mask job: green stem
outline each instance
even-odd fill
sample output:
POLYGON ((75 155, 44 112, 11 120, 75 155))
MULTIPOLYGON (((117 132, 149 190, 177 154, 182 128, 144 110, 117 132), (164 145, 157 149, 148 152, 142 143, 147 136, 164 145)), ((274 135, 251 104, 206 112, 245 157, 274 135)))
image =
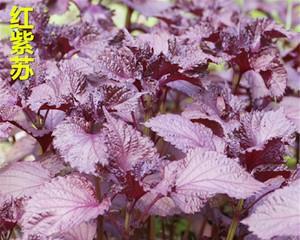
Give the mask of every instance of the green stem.
POLYGON ((161 103, 159 107, 159 112, 161 113, 165 113, 166 111, 166 101, 168 89, 166 88, 162 90, 162 99, 161 103))
POLYGON ((239 224, 240 218, 240 214, 243 208, 244 199, 240 199, 237 206, 235 210, 235 213, 227 235, 226 240, 233 240, 238 226, 239 224))
POLYGON ((130 215, 129 211, 126 210, 125 217, 125 223, 124 224, 125 232, 129 233, 127 232, 129 232, 129 228, 130 224, 129 225, 130 221, 130 215))
POLYGON ((162 235, 162 240, 166 240, 165 224, 165 220, 162 218, 161 219, 161 223, 162 235))
POLYGON ((132 207, 134 203, 133 201, 132 205, 130 202, 128 202, 125 211, 126 209, 125 213, 124 228, 125 234, 124 239, 127 238, 129 239, 130 234, 130 230, 131 216, 132 207))
POLYGON ((155 218, 152 216, 150 216, 148 222, 148 240, 155 240, 155 218))
POLYGON ((286 22, 285 26, 287 30, 290 30, 292 26, 292 12, 293 0, 287 0, 287 9, 286 22))
POLYGON ((133 11, 133 9, 129 7, 128 7, 125 23, 125 29, 126 27, 128 31, 131 32, 131 19, 133 11))
POLYGON ((182 238, 184 240, 188 240, 189 238, 189 234, 191 226, 191 222, 189 220, 186 228, 184 232, 184 234, 182 238))

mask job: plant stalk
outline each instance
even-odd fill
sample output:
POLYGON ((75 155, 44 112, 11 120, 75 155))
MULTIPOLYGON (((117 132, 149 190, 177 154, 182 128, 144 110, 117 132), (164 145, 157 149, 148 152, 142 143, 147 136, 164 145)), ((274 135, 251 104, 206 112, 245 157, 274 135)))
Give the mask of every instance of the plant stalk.
POLYGON ((125 216, 125 220, 124 224, 125 232, 129 233, 127 232, 129 232, 130 220, 130 214, 128 210, 126 210, 125 216))
MULTIPOLYGON (((102 216, 98 216, 97 221, 97 240, 104 240, 104 236, 103 223, 103 218, 102 216)), ((100 179, 97 177, 95 177, 95 181, 96 193, 97 198, 100 202, 101 198, 101 192, 100 179)))
POLYGON ((153 216, 150 216, 148 222, 148 240, 155 240, 155 220, 153 216))
POLYGON ((241 212, 243 208, 244 199, 240 199, 237 206, 235 210, 235 213, 231 224, 227 235, 226 240, 233 240, 236 233, 236 231, 238 227, 240 219, 241 212))
POLYGON ((287 10, 286 21, 285 28, 288 30, 290 30, 292 26, 292 16, 293 4, 293 0, 287 0, 287 10))
POLYGON ((239 86, 241 78, 241 74, 239 70, 236 72, 235 72, 233 77, 232 84, 232 88, 233 94, 237 93, 239 86))
POLYGON ((128 31, 131 32, 131 19, 133 11, 133 9, 129 7, 128 7, 125 23, 125 29, 126 27, 128 31))

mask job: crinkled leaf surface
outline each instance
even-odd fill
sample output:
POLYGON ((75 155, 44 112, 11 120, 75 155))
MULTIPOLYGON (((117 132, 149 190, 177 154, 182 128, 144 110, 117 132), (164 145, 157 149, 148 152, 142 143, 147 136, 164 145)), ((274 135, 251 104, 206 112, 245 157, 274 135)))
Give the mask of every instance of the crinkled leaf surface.
POLYGON ((42 167, 40 163, 36 162, 15 162, 1 169, 0 170, 0 194, 7 194, 12 196, 16 198, 23 197, 29 197, 41 189, 44 184, 50 181, 50 172, 42 167))
POLYGON ((287 186, 281 189, 279 189, 263 198, 257 205, 251 215, 241 222, 249 226, 249 230, 262 239, 271 239, 272 237, 297 236, 299 235, 300 223, 300 207, 299 203, 300 195, 300 181, 298 180, 287 186))
MULTIPOLYGON (((166 216, 171 216, 180 213, 180 209, 176 206, 174 200, 169 197, 162 197, 150 208, 149 213, 152 215, 156 215, 165 217, 166 216)), ((153 193, 149 192, 148 192, 137 202, 137 206, 141 211, 145 211, 149 205, 157 196, 158 195, 153 193)))
POLYGON ((15 104, 16 102, 16 97, 17 97, 13 92, 9 85, 3 80, 0 77, 0 97, 1 101, 0 106, 10 106, 15 104))
POLYGON ((255 147, 253 146, 261 147, 270 140, 275 138, 279 138, 288 139, 292 135, 295 130, 295 128, 291 122, 286 117, 282 109, 277 109, 279 110, 266 112, 260 111, 252 111, 254 112, 244 114, 241 118, 241 122, 242 126, 239 130, 241 134, 241 144, 245 147, 255 147))
POLYGON ((59 107, 64 104, 69 104, 72 98, 79 100, 84 92, 86 81, 85 73, 74 66, 74 61, 65 61, 58 67, 52 63, 48 65, 48 69, 53 71, 47 76, 47 81, 37 86, 32 88, 32 92, 28 100, 28 104, 30 105, 31 109, 36 111, 45 104, 52 106, 59 107))
POLYGON ((179 115, 171 114, 163 114, 165 115, 160 115, 148 120, 145 124, 146 127, 150 128, 160 136, 164 138, 165 141, 169 142, 176 147, 181 150, 185 152, 189 150, 197 147, 201 147, 208 150, 217 150, 222 151, 224 148, 224 146, 221 139, 213 135, 212 131, 208 128, 200 124, 194 123, 187 119, 179 115))
POLYGON ((297 97, 288 96, 283 98, 282 102, 280 102, 280 106, 282 106, 284 110, 284 112, 287 118, 293 122, 296 127, 297 132, 300 133, 300 105, 299 103, 300 99, 297 97))
POLYGON ((100 204, 95 196, 93 184, 83 177, 75 175, 70 175, 66 177, 59 177, 55 178, 50 182, 48 183, 28 201, 25 207, 25 212, 22 218, 22 223, 23 231, 28 234, 40 234, 48 236, 69 231, 74 227, 78 226, 84 222, 94 219, 99 215, 104 213, 110 206, 110 199, 104 199, 100 204))
POLYGON ((53 133, 54 139, 53 143, 55 147, 66 162, 70 163, 71 166, 78 169, 79 171, 87 173, 95 173, 95 166, 98 162, 102 165, 106 165, 108 163, 107 154, 107 148, 104 142, 104 137, 102 133, 87 133, 80 123, 73 119, 67 119, 58 125, 53 133))
POLYGON ((121 120, 113 118, 105 109, 105 113, 107 121, 105 125, 106 129, 105 131, 108 144, 108 153, 113 165, 124 173, 128 171, 132 171, 138 176, 143 176, 153 170, 157 167, 160 161, 159 155, 154 147, 154 145, 148 137, 142 136, 140 132, 128 124, 121 120))
POLYGON ((75 227, 66 233, 61 237, 60 236, 60 240, 91 240, 95 238, 97 227, 96 221, 88 221, 90 222, 85 222, 75 227))
POLYGON ((198 148, 190 151, 185 159, 173 162, 166 166, 164 176, 164 180, 156 188, 162 192, 172 190, 170 196, 183 211, 187 213, 191 213, 200 210, 209 197, 219 193, 223 193, 235 198, 248 198, 260 190, 261 190, 264 185, 255 179, 240 166, 236 159, 231 159, 220 153, 213 151, 208 151, 198 148))

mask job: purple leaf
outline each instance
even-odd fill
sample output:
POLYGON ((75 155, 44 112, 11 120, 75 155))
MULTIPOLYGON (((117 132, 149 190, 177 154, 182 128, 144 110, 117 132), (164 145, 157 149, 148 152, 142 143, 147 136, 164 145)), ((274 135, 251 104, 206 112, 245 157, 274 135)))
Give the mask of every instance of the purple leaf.
POLYGON ((10 196, 0 194, 0 230, 2 234, 6 232, 11 232, 19 220, 21 216, 22 212, 21 207, 22 209, 22 205, 21 201, 17 200, 13 200, 10 196))
POLYGON ((90 4, 88 0, 74 0, 74 3, 80 8, 78 9, 82 9, 80 10, 87 8, 90 4))
MULTIPOLYGON (((92 25, 100 26, 101 27, 105 27, 105 26, 109 27, 113 26, 113 23, 111 19, 112 15, 112 13, 101 5, 90 4, 89 6, 85 6, 83 9, 82 19, 83 21, 92 25)), ((79 1, 83 2, 81 0, 79 1)), ((78 0, 76 1, 79 2, 78 0)))
POLYGON ((120 49, 116 48, 106 48, 97 59, 97 65, 102 74, 106 75, 110 79, 116 80, 122 82, 134 82, 135 78, 140 78, 140 70, 136 59, 134 55, 128 47, 124 47, 120 49))
POLYGON ((119 169, 123 174, 129 171, 134 172, 135 176, 140 176, 141 177, 149 173, 154 170, 159 166, 160 160, 159 155, 154 147, 154 145, 148 137, 142 136, 140 132, 135 129, 131 126, 125 123, 124 121, 115 119, 104 109, 105 114, 107 121, 105 125, 105 133, 107 141, 108 148, 108 152, 109 156, 112 161, 112 165, 119 169))
POLYGON ((138 36, 138 44, 140 41, 140 44, 149 44, 149 46, 153 49, 154 53, 154 54, 158 55, 162 53, 166 56, 168 55, 169 49, 169 45, 170 41, 174 41, 175 38, 176 37, 166 32, 161 32, 155 33, 157 32, 154 32, 150 34, 143 34, 138 36))
POLYGON ((300 76, 300 72, 288 65, 285 65, 285 67, 287 71, 288 77, 287 86, 293 90, 295 91, 299 91, 300 89, 300 82, 299 80, 300 76))
POLYGON ((64 119, 66 115, 65 112, 64 112, 60 110, 44 110, 40 111, 40 112, 43 117, 44 117, 45 121, 45 126, 44 126, 47 130, 52 131, 53 131, 58 124, 64 119), (45 120, 45 116, 47 116, 46 118, 45 120))
POLYGON ((263 49, 259 54, 255 54, 250 60, 250 65, 255 71, 261 75, 266 85, 270 92, 269 96, 276 97, 280 97, 284 94, 287 83, 287 73, 281 61, 280 63, 278 50, 273 48, 269 48, 267 49, 263 49))
POLYGON ((244 111, 246 105, 245 100, 239 97, 232 94, 227 86, 221 86, 213 84, 209 84, 206 88, 207 90, 202 92, 199 94, 192 97, 196 100, 194 102, 187 106, 182 115, 186 118, 199 121, 209 127, 219 136, 223 136, 233 131, 239 125, 238 121, 238 117, 240 112, 244 111), (210 123, 215 123, 212 128, 210 123), (222 130, 217 129, 221 127, 222 130), (219 125, 220 127, 215 127, 219 125))
POLYGON ((257 99, 269 96, 270 94, 270 92, 265 83, 261 75, 258 73, 252 70, 249 70, 243 74, 241 80, 242 82, 246 81, 248 82, 251 94, 254 99, 257 99))
POLYGON ((45 169, 47 169, 50 173, 51 177, 53 177, 55 176, 62 171, 66 167, 64 162, 57 154, 46 152, 41 157, 37 159, 45 169))
POLYGON ((85 222, 75 227, 66 233, 62 235, 59 240, 91 240, 95 238, 97 227, 96 221, 88 221, 90 222, 85 222))
POLYGON ((148 120, 145 124, 146 127, 150 128, 160 136, 164 138, 165 141, 169 142, 176 147, 184 152, 186 152, 190 149, 198 147, 209 150, 216 150, 222 152, 225 146, 223 141, 218 137, 214 135, 211 130, 204 126, 200 124, 194 123, 187 119, 179 115, 171 114, 164 114, 166 115, 161 115, 148 120))
POLYGON ((67 11, 67 10, 69 6, 69 0, 59 0, 61 1, 55 0, 51 0, 53 1, 49 1, 47 6, 49 9, 50 14, 62 14, 67 11))
POLYGON ((284 110, 284 112, 286 116, 296 127, 297 132, 300 133, 300 111, 299 98, 297 97, 292 97, 286 96, 288 97, 284 97, 282 101, 280 102, 280 106, 282 106, 284 110))
POLYGON ((238 131, 238 133, 241 137, 240 143, 244 148, 248 148, 252 147, 261 148, 270 140, 277 138, 288 140, 294 132, 295 128, 293 125, 285 116, 283 109, 278 109, 277 111, 273 111, 263 112, 255 111, 251 113, 244 114, 241 118, 241 127, 238 131))
POLYGON ((82 70, 80 70, 74 67, 74 62, 70 61, 65 61, 58 67, 54 65, 49 65, 49 74, 46 82, 32 88, 32 92, 28 100, 28 104, 29 104, 32 110, 37 111, 45 104, 52 106, 59 107, 64 104, 68 104, 71 98, 75 98, 79 101, 84 93, 86 82, 86 77, 82 70))
POLYGON ((146 0, 122 0, 125 4, 141 13, 145 16, 149 17, 158 15, 161 12, 165 10, 171 6, 171 4, 167 2, 159 0, 150 0, 152 1, 146 0))
MULTIPOLYGON (((148 214, 161 216, 163 217, 175 215, 180 213, 180 211, 173 200, 171 198, 167 197, 161 197, 150 209, 148 214)), ((157 196, 158 195, 153 193, 149 192, 148 191, 137 203, 137 208, 138 208, 143 212, 145 212, 147 208, 154 200, 157 196)))
POLYGON ((9 85, 5 81, 0 78, 0 98, 1 100, 0 107, 5 106, 11 106, 15 104, 17 100, 17 96, 14 93, 13 89, 11 89, 9 85))
POLYGON ((74 175, 72 175, 65 177, 57 177, 47 184, 26 203, 25 212, 22 218, 22 223, 23 231, 25 234, 39 234, 49 236, 60 233, 66 232, 77 226, 87 221, 94 219, 99 215, 102 215, 110 206, 110 199, 104 199, 100 204, 95 197, 94 187, 86 178, 74 175))
POLYGON ((136 89, 129 89, 122 87, 117 86, 113 86, 107 85, 109 86, 103 86, 104 103, 106 108, 110 110, 116 110, 115 114, 119 116, 124 119, 131 119, 132 118, 131 113, 135 113, 138 112, 139 108, 139 101, 140 97, 144 95, 146 93, 141 93, 136 91, 136 89))
POLYGON ((212 151, 206 151, 197 147, 197 149, 190 151, 185 159, 179 161, 175 161, 166 166, 164 174, 164 180, 155 189, 163 194, 170 192, 169 195, 182 210, 187 213, 192 213, 200 210, 208 199, 216 194, 221 193, 227 194, 232 197, 240 199, 241 198, 245 199, 260 191, 264 186, 264 184, 256 180, 239 165, 236 159, 231 159, 222 154, 212 151))
POLYGON ((272 193, 263 198, 257 205, 251 215, 241 222, 249 226, 249 230, 262 239, 270 239, 274 237, 295 236, 299 236, 299 232, 300 224, 299 220, 300 216, 300 208, 299 204, 300 192, 300 181, 298 180, 289 185, 272 193))
POLYGON ((0 194, 6 194, 12 196, 16 198, 25 197, 29 197, 40 190, 42 186, 46 183, 50 181, 50 175, 49 171, 43 168, 40 163, 36 162, 17 162, 9 165, 5 167, 0 170, 0 194))
POLYGON ((107 153, 107 148, 104 142, 104 137, 102 133, 89 133, 85 131, 79 120, 69 118, 61 123, 56 128, 53 133, 54 139, 53 143, 55 147, 66 162, 70 163, 71 166, 77 169, 81 172, 90 173, 95 173, 95 167, 98 163, 104 166, 108 164, 107 153))

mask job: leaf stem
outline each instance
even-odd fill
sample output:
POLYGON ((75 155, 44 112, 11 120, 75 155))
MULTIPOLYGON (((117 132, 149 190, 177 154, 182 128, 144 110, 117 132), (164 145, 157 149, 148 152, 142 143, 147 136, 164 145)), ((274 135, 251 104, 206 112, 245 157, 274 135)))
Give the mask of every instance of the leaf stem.
POLYGON ((162 90, 162 101, 159 107, 159 112, 161 113, 165 113, 166 111, 166 100, 167 96, 168 88, 166 88, 162 90))
POLYGON ((128 7, 125 23, 125 29, 126 27, 128 31, 131 32, 131 19, 133 11, 133 9, 129 7, 128 7))
POLYGON ((203 221, 200 228, 199 235, 199 239, 202 238, 204 231, 207 223, 207 219, 208 220, 206 216, 204 216, 203 221))
POLYGON ((135 200, 132 202, 128 202, 125 211, 126 209, 125 214, 124 227, 125 237, 128 237, 129 239, 131 232, 131 228, 130 228, 131 226, 132 212, 137 201, 135 200))
POLYGON ((296 133, 296 158, 298 164, 300 161, 300 134, 298 133, 296 133))
POLYGON ((285 28, 288 30, 290 30, 292 26, 292 14, 293 0, 287 0, 287 10, 286 21, 285 28))
POLYGON ((162 240, 166 240, 166 233, 165 230, 166 232, 165 227, 165 221, 162 217, 161 219, 161 223, 162 235, 162 240))
POLYGON ((236 231, 238 227, 240 219, 241 212, 243 207, 244 200, 242 199, 240 199, 237 206, 235 210, 235 213, 227 235, 226 240, 233 240, 236 233, 236 231))
POLYGON ((191 227, 191 223, 190 220, 189 220, 186 228, 184 232, 184 234, 182 238, 184 240, 188 240, 189 239, 189 235, 191 227))
MULTIPOLYGON (((103 223, 103 218, 102 216, 98 216, 97 221, 97 240, 104 240, 104 236, 103 223)), ((95 177, 95 181, 96 195, 98 200, 100 201, 101 199, 101 190, 100 179, 97 177, 95 177)))
POLYGON ((236 70, 234 73, 232 81, 232 89, 234 95, 238 90, 241 78, 241 74, 239 70, 236 70))
POLYGON ((128 209, 126 209, 125 216, 124 228, 126 233, 130 232, 129 231, 130 221, 131 216, 130 215, 130 211, 129 213, 128 209))
POLYGON ((155 240, 155 218, 152 216, 151 215, 148 221, 148 240, 155 240))
POLYGON ((162 195, 157 195, 147 207, 144 211, 144 213, 142 217, 140 218, 139 222, 143 222, 141 223, 145 222, 148 217, 150 209, 152 208, 155 203, 163 197, 162 195))

